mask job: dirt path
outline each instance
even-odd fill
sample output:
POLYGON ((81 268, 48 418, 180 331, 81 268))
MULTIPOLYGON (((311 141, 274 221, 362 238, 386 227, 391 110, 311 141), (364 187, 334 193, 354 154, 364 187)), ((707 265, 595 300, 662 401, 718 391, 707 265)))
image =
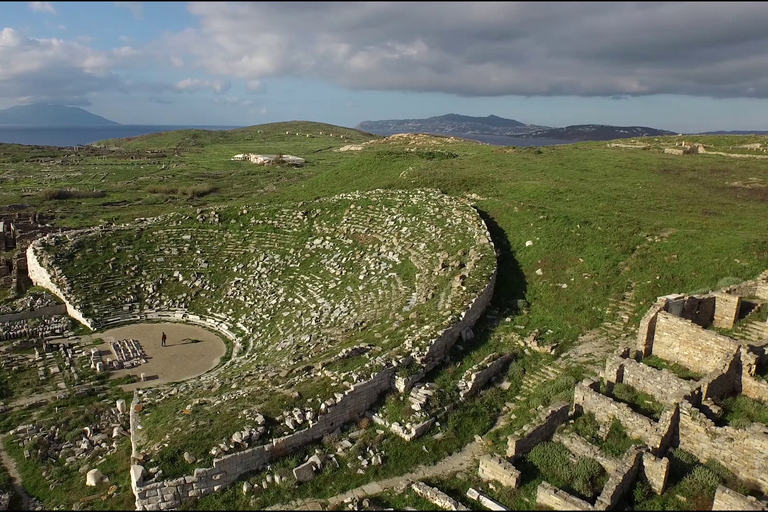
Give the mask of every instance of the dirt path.
POLYGON ((21 477, 16 466, 15 462, 4 449, 5 434, 0 437, 0 461, 9 473, 14 491, 21 499, 21 510, 31 510, 31 499, 24 489, 21 485, 21 477))

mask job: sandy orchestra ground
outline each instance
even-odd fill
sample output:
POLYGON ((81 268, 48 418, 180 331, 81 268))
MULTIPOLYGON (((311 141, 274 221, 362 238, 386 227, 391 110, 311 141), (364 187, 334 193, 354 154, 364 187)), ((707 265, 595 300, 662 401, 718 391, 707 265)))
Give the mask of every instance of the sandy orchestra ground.
POLYGON ((118 378, 128 374, 139 376, 144 373, 147 380, 143 382, 139 381, 122 387, 126 391, 165 383, 182 381, 202 374, 214 368, 225 354, 226 346, 220 337, 212 332, 200 327, 187 324, 166 322, 158 323, 131 324, 107 330, 99 335, 105 342, 98 347, 104 360, 114 357, 110 349, 109 340, 134 339, 139 342, 147 357, 147 363, 134 368, 111 371, 110 378, 118 378), (164 331, 167 336, 166 347, 161 347, 161 336, 164 331))

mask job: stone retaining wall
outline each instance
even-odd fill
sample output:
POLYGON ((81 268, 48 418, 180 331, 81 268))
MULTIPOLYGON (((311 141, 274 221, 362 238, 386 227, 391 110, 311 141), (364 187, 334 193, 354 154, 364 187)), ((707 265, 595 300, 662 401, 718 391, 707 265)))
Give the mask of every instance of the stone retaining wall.
POLYGON ((764 511, 768 509, 765 505, 752 496, 746 496, 739 493, 722 485, 718 485, 715 495, 712 510, 715 511, 721 510, 726 511, 733 511, 737 510, 746 511, 764 511))
POLYGON ((443 333, 431 346, 421 362, 423 363, 425 373, 431 370, 443 361, 445 357, 457 341, 461 336, 461 332, 474 326, 489 304, 493 296, 497 274, 496 268, 491 276, 488 284, 480 295, 475 298, 469 308, 463 315, 460 321, 447 329, 443 333))
POLYGON ((29 277, 34 285, 46 288, 63 300, 67 314, 90 329, 94 329, 95 325, 92 319, 87 318, 67 300, 65 295, 54 283, 48 271, 40 263, 36 251, 42 239, 38 239, 29 245, 26 252, 28 272, 29 277))
POLYGON ((525 427, 522 437, 512 435, 508 436, 508 443, 506 456, 513 459, 527 453, 536 445, 552 438, 558 426, 566 422, 570 415, 570 404, 563 402, 554 404, 540 413, 537 421, 532 422, 525 427))
POLYGON ((43 316, 62 315, 67 314, 67 306, 64 304, 56 304, 58 305, 46 306, 33 310, 25 311, 3 315, 0 315, 0 323, 9 322, 19 320, 26 320, 43 316))
POLYGON ((513 358, 510 354, 503 354, 499 355, 494 353, 489 355, 474 367, 469 369, 465 374, 463 378, 459 381, 460 397, 463 400, 475 394, 513 358))
POLYGON ((764 493, 768 493, 768 434, 768 429, 763 425, 755 424, 744 430, 728 427, 717 427, 699 411, 687 404, 682 402, 679 423, 679 446, 697 457, 700 461, 716 460, 744 481, 756 486, 764 493))

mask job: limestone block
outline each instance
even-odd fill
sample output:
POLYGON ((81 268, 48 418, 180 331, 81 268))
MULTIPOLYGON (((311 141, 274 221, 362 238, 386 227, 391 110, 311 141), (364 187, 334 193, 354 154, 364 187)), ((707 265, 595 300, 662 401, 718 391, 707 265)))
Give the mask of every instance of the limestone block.
POLYGON ((102 482, 105 477, 98 468, 91 470, 87 472, 86 479, 86 486, 95 486, 102 482))
POLYGON ((509 508, 471 487, 470 487, 466 494, 469 498, 477 501, 486 508, 490 510, 497 511, 506 511, 510 510, 509 508))
POLYGON ((315 475, 315 466, 312 461, 308 461, 293 469, 294 476, 298 482, 305 482, 309 481, 313 479, 315 475))

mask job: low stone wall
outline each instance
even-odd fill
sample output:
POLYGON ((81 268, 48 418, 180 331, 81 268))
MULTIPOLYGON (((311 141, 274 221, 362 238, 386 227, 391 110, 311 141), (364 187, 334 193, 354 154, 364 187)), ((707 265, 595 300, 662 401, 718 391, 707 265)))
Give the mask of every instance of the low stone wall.
POLYGON ((652 395, 665 404, 673 404, 685 399, 697 406, 701 401, 701 393, 700 386, 695 382, 681 379, 671 372, 665 369, 661 370, 637 362, 630 358, 617 355, 607 357, 604 375, 605 380, 609 383, 624 383, 633 387, 638 390, 652 395))
POLYGON ((521 437, 513 435, 508 436, 508 443, 506 456, 513 459, 527 453, 535 446, 540 443, 551 439, 558 426, 566 422, 570 415, 570 404, 563 402, 554 404, 539 414, 538 420, 533 422, 526 426, 521 437))
POLYGON ((576 385, 574 395, 574 409, 580 409, 584 412, 592 412, 599 423, 610 424, 615 417, 621 422, 629 435, 643 440, 651 449, 654 454, 659 454, 667 449, 671 443, 678 415, 678 406, 675 404, 663 412, 658 423, 631 410, 629 406, 597 392, 599 388, 599 383, 587 380, 576 385))
POLYGON ((42 239, 38 239, 30 244, 27 249, 26 253, 28 272, 29 277, 33 284, 37 286, 41 286, 51 291, 63 301, 68 315, 92 330, 95 328, 93 320, 87 318, 67 300, 66 296, 54 283, 49 273, 40 263, 36 251, 42 239))
POLYGON ((519 485, 521 474, 511 463, 495 455, 484 455, 479 459, 478 474, 479 478, 485 481, 495 480, 505 486, 515 488, 519 485))
POLYGON ((737 510, 746 511, 764 511, 768 510, 765 504, 761 503, 754 496, 746 496, 739 493, 720 484, 716 491, 712 508, 713 511, 733 511, 737 510))
POLYGON ((595 510, 608 510, 614 508, 619 501, 630 488, 634 481, 641 466, 642 458, 642 454, 638 447, 631 447, 626 454, 621 460, 618 466, 610 475, 601 493, 598 497, 594 506, 595 510))
POLYGON ((56 304, 58 305, 47 306, 32 310, 9 314, 4 315, 0 315, 0 323, 9 322, 19 320, 26 320, 43 316, 62 315, 67 314, 67 306, 64 304, 56 304))
POLYGON ((661 311, 657 313, 656 324, 651 353, 665 360, 678 363, 696 372, 707 374, 717 369, 720 361, 725 357, 733 353, 738 344, 730 338, 702 328, 690 321, 673 315, 667 312, 661 311))
POLYGON ((657 494, 661 494, 665 491, 669 473, 669 467, 670 463, 669 459, 665 457, 661 458, 657 458, 649 452, 644 452, 642 462, 642 471, 653 491, 657 494))
MULTIPOLYGON (((224 489, 244 473, 263 468, 271 461, 288 453, 333 431, 340 426, 359 416, 379 399, 380 394, 391 388, 396 367, 389 367, 367 381, 356 385, 335 405, 329 408, 327 413, 318 417, 317 422, 309 428, 281 438, 274 439, 268 444, 255 447, 220 458, 214 459, 213 468, 197 468, 192 476, 186 476, 171 480, 142 485, 141 476, 143 472, 141 466, 133 466, 131 471, 132 485, 136 499, 136 510, 163 510, 179 507, 183 502, 224 489)), ((131 433, 133 447, 138 424, 137 418, 131 414, 131 433)), ((139 404, 134 403, 132 410, 139 404)))
POLYGON ((699 411, 687 404, 682 402, 679 423, 679 447, 693 454, 701 461, 716 460, 732 472, 739 478, 757 487, 764 493, 768 493, 768 434, 768 428, 759 424, 753 424, 750 428, 743 430, 730 427, 717 427, 699 411))
POLYGON ((475 394, 513 358, 510 354, 503 354, 499 355, 494 353, 489 355, 476 365, 468 370, 462 379, 459 381, 460 397, 463 400, 475 394))
POLYGON ((556 510, 582 510, 586 511, 595 509, 591 504, 564 491, 559 489, 544 481, 537 486, 536 503, 536 507, 547 507, 556 510))
POLYGON ((415 493, 444 510, 461 511, 471 510, 441 491, 437 489, 427 485, 419 481, 411 484, 411 487, 415 493))

